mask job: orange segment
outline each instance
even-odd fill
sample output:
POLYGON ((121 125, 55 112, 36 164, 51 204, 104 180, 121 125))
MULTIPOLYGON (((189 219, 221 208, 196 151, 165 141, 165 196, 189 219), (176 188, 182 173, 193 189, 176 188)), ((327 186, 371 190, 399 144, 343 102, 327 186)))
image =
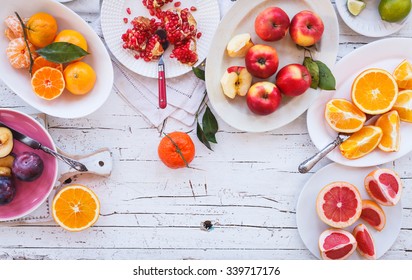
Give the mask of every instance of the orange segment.
POLYGON ((338 132, 351 133, 358 131, 362 128, 366 119, 366 115, 355 106, 351 102, 344 99, 331 99, 326 105, 325 114, 325 118, 327 122, 331 127, 333 129, 338 132))
POLYGON ((375 124, 382 129, 383 135, 381 140, 378 146, 382 151, 389 152, 394 152, 399 150, 400 138, 400 120, 399 115, 397 111, 393 110, 379 117, 375 124))
POLYGON ((364 71, 358 75, 352 85, 351 95, 353 103, 362 111, 365 113, 373 115, 385 113, 390 110, 396 101, 398 94, 398 86, 393 76, 388 71, 381 69, 373 68, 364 71))
POLYGON ((50 62, 41 56, 38 56, 34 61, 32 69, 32 74, 34 73, 41 68, 44 67, 48 66, 49 67, 55 68, 60 71, 63 72, 63 65, 59 63, 50 62))
POLYGON ((37 96, 47 100, 51 100, 56 98, 60 96, 64 90, 65 86, 65 83, 62 72, 54 68, 46 66, 36 71, 32 77, 31 82, 32 87, 37 96))
MULTIPOLYGON (((17 38, 10 41, 6 50, 6 53, 10 63, 14 68, 28 68, 30 65, 30 54, 26 44, 23 38, 17 38)), ((34 46, 30 43, 28 43, 31 52, 34 60, 37 56, 34 46)))
POLYGON ((98 219, 100 212, 100 203, 95 193, 87 187, 80 185, 71 185, 62 189, 55 197, 52 204, 52 213, 53 217, 58 224, 67 230, 72 231, 80 231, 91 227, 98 219))
POLYGON ((383 133, 381 128, 374 126, 365 126, 360 130, 353 134, 345 141, 339 146, 341 152, 343 156, 349 159, 356 159, 364 156, 373 151, 379 144, 382 138, 383 133))
POLYGON ((412 122, 412 90, 404 90, 400 92, 399 93, 398 97, 393 107, 393 109, 397 111, 401 120, 407 122, 412 122))
POLYGON ((394 71, 393 75, 397 83, 399 88, 404 89, 412 89, 412 65, 405 59, 398 65, 394 71))

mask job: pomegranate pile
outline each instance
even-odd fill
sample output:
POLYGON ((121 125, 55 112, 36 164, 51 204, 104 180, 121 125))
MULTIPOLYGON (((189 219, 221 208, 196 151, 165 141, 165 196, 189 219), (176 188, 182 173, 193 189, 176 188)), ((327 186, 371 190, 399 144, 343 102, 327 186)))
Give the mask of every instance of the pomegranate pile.
MULTIPOLYGON (((167 39, 173 48, 169 58, 177 59, 180 63, 191 66, 195 64, 198 60, 197 47, 197 41, 203 34, 197 30, 197 23, 192 13, 196 11, 196 7, 185 8, 181 9, 181 2, 175 2, 173 8, 166 10, 161 10, 165 4, 173 2, 173 0, 143 0, 142 3, 149 11, 152 18, 148 18, 143 16, 138 16, 129 22, 133 26, 127 30, 121 37, 124 49, 133 50, 135 59, 142 59, 147 62, 158 60, 164 52, 161 39, 155 32, 159 29, 164 29, 167 34, 167 39)), ((132 10, 128 7, 125 11, 131 16, 132 10)), ((128 18, 124 18, 125 25, 129 23, 128 18)))

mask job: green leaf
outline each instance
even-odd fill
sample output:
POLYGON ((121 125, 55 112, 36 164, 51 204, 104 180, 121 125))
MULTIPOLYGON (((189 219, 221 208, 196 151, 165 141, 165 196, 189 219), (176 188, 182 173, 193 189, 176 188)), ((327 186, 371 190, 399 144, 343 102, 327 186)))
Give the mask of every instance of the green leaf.
POLYGON ((317 89, 319 85, 319 67, 317 63, 313 61, 314 60, 310 57, 305 57, 303 63, 303 64, 308 70, 311 76, 312 80, 310 87, 314 89, 317 89))
POLYGON ((206 109, 202 119, 203 129, 205 135, 208 141, 212 142, 213 143, 217 143, 216 138, 215 136, 218 130, 218 123, 214 115, 208 106, 206 106, 206 109))
POLYGON ((327 65, 320 61, 315 61, 319 68, 319 78, 320 76, 319 84, 319 88, 323 89, 324 90, 335 90, 336 88, 336 81, 331 71, 327 66, 327 65))
POLYGON ((198 121, 197 123, 197 136, 200 141, 210 150, 212 151, 211 145, 210 145, 209 141, 208 141, 206 136, 199 123, 198 121))
POLYGON ((196 76, 197 77, 202 80, 205 81, 205 72, 204 70, 199 68, 200 67, 192 67, 193 71, 196 76))
POLYGON ((85 50, 73 44, 66 42, 54 42, 41 49, 37 50, 37 53, 46 59, 52 62, 57 63, 66 63, 71 62, 88 54, 85 50))

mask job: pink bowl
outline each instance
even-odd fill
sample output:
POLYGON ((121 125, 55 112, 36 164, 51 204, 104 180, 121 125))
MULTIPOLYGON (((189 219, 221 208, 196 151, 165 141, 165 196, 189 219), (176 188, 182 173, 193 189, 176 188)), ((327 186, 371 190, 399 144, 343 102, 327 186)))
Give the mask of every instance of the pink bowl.
MULTIPOLYGON (((12 153, 17 155, 23 152, 28 151, 38 154, 42 159, 44 163, 44 170, 41 176, 33 182, 25 182, 12 178, 16 186, 16 194, 13 200, 8 204, 0 206, 0 221, 13 220, 24 216, 30 213, 39 207, 47 198, 53 189, 57 176, 57 159, 50 155, 39 150, 35 150, 14 139, 14 147, 12 153)), ((27 115, 11 109, 0 109, 0 121, 12 128, 38 141, 43 145, 55 150, 56 149, 52 139, 48 132, 35 120, 31 117, 27 115)))

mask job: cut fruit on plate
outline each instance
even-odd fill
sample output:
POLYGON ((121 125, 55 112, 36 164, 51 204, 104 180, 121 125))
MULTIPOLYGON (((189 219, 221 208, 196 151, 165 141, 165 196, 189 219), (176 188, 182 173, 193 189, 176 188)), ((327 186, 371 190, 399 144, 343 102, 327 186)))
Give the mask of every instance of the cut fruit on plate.
POLYGON ((379 117, 375 124, 382 129, 383 135, 381 140, 378 146, 382 151, 387 152, 395 152, 399 150, 400 146, 400 120, 398 112, 395 109, 379 117))
POLYGON ((363 126, 366 120, 366 115, 361 111, 354 105, 349 101, 345 99, 332 99, 326 104, 325 113, 325 118, 327 122, 331 127, 333 129, 338 132, 349 133, 353 133, 360 130, 363 126))
POLYGON ((353 184, 341 181, 331 183, 325 186, 319 193, 316 200, 316 208, 319 218, 325 223, 332 227, 339 228, 343 228, 351 225, 359 219, 362 211, 362 200, 358 190, 353 184))
POLYGON ((376 258, 376 253, 375 246, 373 238, 368 229, 365 225, 361 224, 360 224, 355 227, 353 231, 353 235, 355 238, 357 242, 357 250, 361 256, 362 255, 364 258, 372 260, 376 258))
POLYGON ((412 66, 409 62, 409 61, 405 59, 397 66, 393 73, 393 75, 400 89, 412 89, 412 66))
POLYGON ((364 71, 357 76, 352 84, 351 95, 353 103, 362 111, 365 113, 373 115, 382 114, 387 112, 392 108, 396 101, 398 94, 398 86, 396 80, 388 71, 377 68, 372 68, 364 71))
POLYGON ((394 171, 390 169, 383 168, 381 169, 377 169, 373 171, 367 175, 364 182, 366 190, 370 197, 380 204, 386 206, 394 206, 400 201, 402 192, 402 183, 398 175, 394 171))
POLYGON ((374 150, 379 144, 382 138, 383 134, 382 129, 376 126, 365 126, 360 130, 353 134, 339 146, 341 153, 345 158, 352 159, 356 159, 364 156, 368 154, 374 150))
POLYGON ((412 90, 404 90, 399 92, 397 100, 393 107, 393 109, 397 111, 402 122, 403 121, 408 122, 412 122, 412 90))
POLYGON ((46 66, 36 71, 32 77, 31 82, 32 88, 37 96, 46 100, 52 100, 60 96, 63 92, 65 88, 65 81, 62 72, 55 68, 50 67, 46 66))
POLYGON ((348 0, 347 2, 347 6, 349 11, 353 16, 357 16, 358 15, 363 11, 366 6, 366 4, 364 1, 356 0, 348 0))
POLYGON ((32 68, 32 74, 33 74, 38 70, 42 68, 47 66, 50 67, 55 68, 60 71, 63 72, 63 65, 59 63, 50 62, 43 57, 42 56, 38 56, 34 61, 32 68))
POLYGON ((341 229, 329 229, 321 233, 319 240, 319 248, 322 259, 329 260, 342 260, 347 258, 354 252, 357 247, 357 242, 353 235, 349 232, 341 229))
POLYGON ((65 229, 69 231, 82 231, 94 225, 98 218, 100 213, 100 203, 95 193, 90 189, 81 185, 71 185, 64 188, 56 194, 52 204, 52 215, 56 222, 65 229))
POLYGON ((362 219, 367 222, 367 223, 378 231, 380 231, 385 227, 386 223, 386 217, 385 213, 381 207, 374 201, 370 200, 363 200, 362 203, 362 213, 360 217, 362 219))

